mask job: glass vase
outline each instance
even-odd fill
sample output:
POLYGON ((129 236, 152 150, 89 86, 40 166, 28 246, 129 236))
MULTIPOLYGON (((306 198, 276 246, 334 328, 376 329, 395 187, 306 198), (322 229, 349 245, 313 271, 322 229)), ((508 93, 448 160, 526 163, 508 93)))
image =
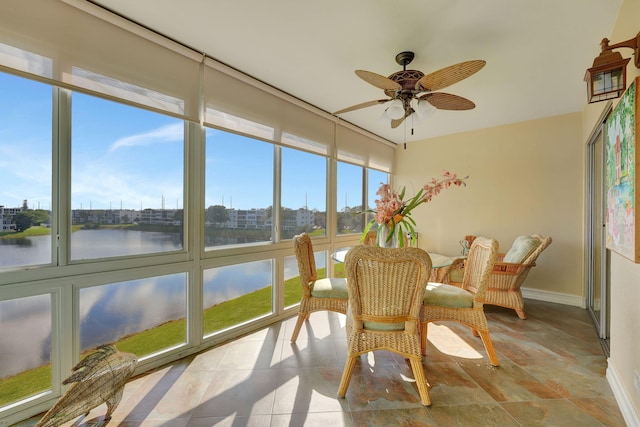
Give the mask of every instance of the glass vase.
POLYGON ((389 238, 392 228, 386 225, 378 228, 377 237, 377 246, 381 247, 392 248, 398 248, 399 246, 398 234, 398 230, 394 230, 394 232, 390 239, 389 238))

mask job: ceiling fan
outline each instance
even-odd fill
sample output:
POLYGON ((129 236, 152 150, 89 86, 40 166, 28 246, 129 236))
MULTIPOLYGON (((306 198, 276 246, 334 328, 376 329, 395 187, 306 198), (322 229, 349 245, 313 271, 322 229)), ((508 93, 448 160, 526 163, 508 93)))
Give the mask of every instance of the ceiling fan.
POLYGON ((475 104, 468 99, 455 95, 436 91, 442 89, 460 81, 474 74, 485 66, 486 60, 472 60, 452 65, 426 75, 420 71, 414 70, 407 70, 406 66, 414 59, 414 52, 406 51, 396 55, 395 61, 403 67, 402 71, 396 72, 387 77, 368 71, 356 70, 355 74, 368 83, 383 90, 389 98, 369 101, 351 106, 335 112, 336 115, 375 105, 391 102, 390 106, 385 110, 386 114, 391 120, 391 127, 396 128, 408 117, 415 113, 420 118, 425 115, 430 106, 444 110, 469 110, 475 108, 475 104), (414 99, 415 108, 411 105, 414 99))

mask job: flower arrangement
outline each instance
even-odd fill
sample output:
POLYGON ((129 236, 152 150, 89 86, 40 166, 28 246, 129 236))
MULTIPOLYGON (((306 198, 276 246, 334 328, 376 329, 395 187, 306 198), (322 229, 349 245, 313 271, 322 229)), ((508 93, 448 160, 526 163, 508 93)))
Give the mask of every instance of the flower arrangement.
POLYGON ((443 190, 452 186, 467 186, 465 181, 468 177, 460 178, 455 174, 443 169, 441 180, 434 178, 420 189, 417 194, 408 200, 405 200, 406 187, 403 187, 399 194, 391 189, 390 185, 382 183, 376 193, 380 198, 375 200, 376 208, 364 212, 374 213, 374 217, 368 224, 364 230, 360 241, 363 242, 368 231, 377 224, 378 243, 382 235, 386 237, 384 243, 389 244, 396 235, 400 246, 404 246, 404 235, 415 232, 414 228, 416 224, 410 213, 418 206, 429 201, 443 190))

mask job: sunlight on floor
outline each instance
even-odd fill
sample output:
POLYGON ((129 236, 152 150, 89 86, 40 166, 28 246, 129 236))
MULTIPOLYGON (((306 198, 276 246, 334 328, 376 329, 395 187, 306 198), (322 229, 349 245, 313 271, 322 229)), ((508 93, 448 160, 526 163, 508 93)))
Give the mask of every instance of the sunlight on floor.
MULTIPOLYGON (((438 351, 451 356, 469 359, 482 359, 484 355, 470 345, 455 332, 451 330, 448 326, 430 323, 428 327, 428 340, 438 351)), ((478 338, 480 346, 482 344, 479 338, 478 338)), ((469 329, 469 333, 471 336, 471 332, 469 329)))

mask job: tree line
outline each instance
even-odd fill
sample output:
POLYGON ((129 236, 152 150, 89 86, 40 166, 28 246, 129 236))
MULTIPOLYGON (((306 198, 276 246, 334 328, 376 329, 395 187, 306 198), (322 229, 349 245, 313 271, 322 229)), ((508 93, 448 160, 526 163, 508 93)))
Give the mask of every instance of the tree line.
POLYGON ((48 211, 39 209, 34 210, 28 209, 20 212, 13 216, 13 221, 16 226, 16 232, 22 232, 26 230, 32 226, 44 223, 50 223, 50 215, 48 211))

